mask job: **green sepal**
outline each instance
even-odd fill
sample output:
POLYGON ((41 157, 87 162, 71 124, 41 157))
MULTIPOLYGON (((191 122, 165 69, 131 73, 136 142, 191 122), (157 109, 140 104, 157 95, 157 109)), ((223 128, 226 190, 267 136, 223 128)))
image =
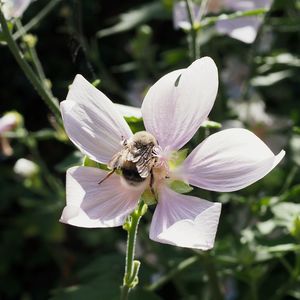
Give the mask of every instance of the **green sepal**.
POLYGON ((90 167, 98 168, 103 170, 110 171, 110 169, 104 164, 99 163, 94 161, 87 156, 84 156, 83 161, 83 166, 90 167))
POLYGON ((98 87, 101 83, 101 79, 97 79, 93 81, 92 84, 94 87, 98 87))
POLYGON ((192 187, 188 184, 183 181, 177 180, 170 182, 169 186, 172 190, 178 193, 183 194, 191 192, 193 189, 193 187, 192 187))
POLYGON ((218 129, 222 127, 222 124, 214 121, 207 120, 203 122, 200 126, 206 128, 214 128, 218 129))
POLYGON ((181 165, 187 156, 188 152, 188 149, 183 149, 179 151, 176 151, 172 152, 169 162, 169 166, 171 170, 172 170, 181 165))
POLYGON ((128 216, 122 227, 125 231, 129 231, 131 227, 132 220, 131 216, 128 216))
POLYGON ((133 133, 139 132, 140 131, 144 131, 145 129, 144 125, 143 120, 142 118, 138 118, 133 116, 129 117, 124 117, 125 120, 129 126, 133 133))
POLYGON ((138 273, 140 268, 140 263, 141 265, 140 261, 136 260, 134 260, 133 263, 133 268, 132 277, 128 280, 127 284, 130 288, 134 288, 138 283, 139 281, 138 277, 138 273))
POLYGON ((150 189, 146 189, 141 196, 141 199, 145 204, 150 205, 156 204, 157 200, 156 202, 155 194, 154 196, 150 189))

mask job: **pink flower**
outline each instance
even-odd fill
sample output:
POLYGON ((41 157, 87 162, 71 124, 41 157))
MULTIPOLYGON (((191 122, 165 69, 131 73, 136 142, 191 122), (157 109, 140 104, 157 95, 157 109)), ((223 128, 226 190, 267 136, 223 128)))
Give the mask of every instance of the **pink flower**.
POLYGON ((7 132, 11 131, 17 128, 22 122, 22 117, 19 113, 15 112, 9 112, 5 114, 0 118, 0 153, 1 153, 5 156, 10 156, 13 154, 13 150, 11 146, 10 145, 9 141, 3 134, 7 132))
MULTIPOLYGON (((217 21, 215 28, 218 33, 224 34, 241 41, 250 44, 255 41, 258 31, 263 21, 263 16, 250 16, 248 17, 241 17, 234 19, 225 19, 217 21)), ((272 0, 215 0, 208 3, 210 4, 207 8, 207 12, 214 12, 222 10, 220 9, 238 11, 245 11, 263 8, 268 9, 272 6, 272 0)), ((174 29, 182 28, 188 30, 191 28, 188 16, 186 4, 184 1, 179 1, 174 4, 173 11, 174 29)), ((192 8, 194 15, 195 23, 200 22, 200 15, 204 13, 200 11, 200 6, 192 2, 192 8)))
POLYGON ((13 112, 8 112, 10 113, 7 113, 0 118, 0 134, 4 133, 5 132, 10 131, 16 127, 18 123, 18 118, 19 118, 17 113, 13 112))
MULTIPOLYGON (((180 180, 200 188, 222 192, 234 191, 246 187, 263 177, 277 165, 284 155, 282 150, 276 157, 267 146, 252 133, 244 129, 231 129, 222 131, 212 135, 199 144, 179 166, 172 166, 170 160, 193 136, 201 124, 207 117, 214 103, 218 86, 218 72, 212 58, 206 57, 193 62, 188 68, 174 71, 164 76, 151 87, 146 95, 141 108, 146 130, 158 143, 154 148, 155 161, 153 169, 154 179, 153 189, 157 197, 157 203, 150 229, 150 238, 156 241, 183 247, 195 248, 206 250, 213 247, 221 209, 221 203, 214 203, 195 197, 176 193, 169 187, 172 180, 180 180)), ((81 75, 77 75, 71 87, 66 100, 61 103, 61 108, 66 131, 73 143, 85 154, 95 161, 108 164, 113 156, 132 143, 134 136, 126 122, 110 100, 101 92, 86 81, 81 75)), ((145 178, 140 185, 131 186, 120 173, 116 172, 99 184, 99 182, 107 176, 108 172, 101 169, 86 167, 73 167, 67 171, 67 203, 61 218, 62 222, 81 227, 109 227, 122 225, 127 217, 135 208, 142 194, 150 185, 150 175, 145 178)))

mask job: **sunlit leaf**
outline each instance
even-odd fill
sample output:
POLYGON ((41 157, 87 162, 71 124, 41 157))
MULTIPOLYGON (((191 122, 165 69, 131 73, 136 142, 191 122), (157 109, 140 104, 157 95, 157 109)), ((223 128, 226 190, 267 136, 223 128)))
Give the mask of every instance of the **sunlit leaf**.
POLYGON ((147 22, 152 19, 165 18, 167 14, 161 2, 153 2, 145 4, 144 5, 120 15, 120 21, 115 25, 111 27, 101 30, 97 32, 97 37, 101 38, 107 36, 127 31, 147 22))

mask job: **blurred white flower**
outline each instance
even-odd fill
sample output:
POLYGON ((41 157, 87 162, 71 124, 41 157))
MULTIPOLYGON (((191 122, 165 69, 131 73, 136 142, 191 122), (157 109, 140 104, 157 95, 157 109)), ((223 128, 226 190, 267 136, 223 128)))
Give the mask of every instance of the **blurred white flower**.
POLYGON ((249 66, 243 62, 235 56, 230 56, 225 58, 225 68, 221 71, 221 75, 222 81, 225 85, 226 87, 226 91, 227 95, 229 98, 238 99, 240 98, 245 80, 248 78, 249 74, 249 66))
MULTIPOLYGON (((291 122, 288 118, 279 117, 269 113, 267 113, 265 104, 255 93, 252 97, 251 101, 245 102, 241 102, 233 101, 229 102, 229 105, 236 114, 239 120, 248 128, 264 141, 268 146, 277 151, 287 146, 288 140, 288 136, 283 133, 284 130, 291 126, 291 122)), ((226 123, 227 128, 230 123, 226 123)))
POLYGON ((17 114, 13 112, 11 112, 4 114, 0 119, 0 134, 5 132, 8 131, 12 130, 13 128, 17 126, 18 120, 18 116, 17 114))
MULTIPOLYGON (((173 20, 174 28, 177 29, 181 29, 188 30, 192 27, 191 26, 188 15, 186 3, 185 1, 179 1, 174 4, 173 9, 173 20)), ((197 22, 199 18, 200 8, 200 6, 195 4, 194 2, 191 2, 191 7, 195 22, 197 22)))
POLYGON ((1 8, 5 18, 8 20, 21 17, 31 2, 31 0, 2 0, 2 8, 1 8))
POLYGON ((13 111, 5 114, 0 118, 0 151, 3 155, 8 156, 12 155, 13 154, 13 150, 11 146, 10 145, 9 140, 3 135, 6 131, 7 132, 11 131, 18 127, 23 122, 23 118, 22 117, 19 113, 13 111))
POLYGON ((18 159, 13 168, 13 169, 16 174, 21 176, 25 178, 29 178, 35 175, 39 172, 39 167, 37 164, 30 160, 23 158, 19 159, 18 159))
MULTIPOLYGON (((216 23, 215 28, 219 33, 228 35, 233 38, 246 43, 253 43, 256 38, 258 30, 263 20, 263 16, 251 16, 249 17, 242 17, 230 20, 220 20, 216 23)), ((214 12, 222 10, 244 11, 262 8, 269 9, 272 3, 272 0, 212 0, 211 3, 203 13, 210 12, 214 12)), ((187 11, 186 4, 184 1, 179 1, 174 4, 173 11, 174 28, 176 29, 180 28, 185 29, 190 29, 190 24, 187 11)), ((200 6, 192 2, 192 11, 194 15, 195 22, 199 22, 200 14, 200 6)))

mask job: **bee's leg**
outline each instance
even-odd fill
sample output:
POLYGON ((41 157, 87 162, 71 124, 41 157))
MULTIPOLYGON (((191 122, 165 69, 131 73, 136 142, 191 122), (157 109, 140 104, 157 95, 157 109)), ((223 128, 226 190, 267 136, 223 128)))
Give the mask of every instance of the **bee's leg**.
POLYGON ((98 182, 99 185, 104 181, 107 179, 115 172, 116 168, 113 169, 113 170, 106 175, 103 179, 98 182))

